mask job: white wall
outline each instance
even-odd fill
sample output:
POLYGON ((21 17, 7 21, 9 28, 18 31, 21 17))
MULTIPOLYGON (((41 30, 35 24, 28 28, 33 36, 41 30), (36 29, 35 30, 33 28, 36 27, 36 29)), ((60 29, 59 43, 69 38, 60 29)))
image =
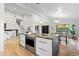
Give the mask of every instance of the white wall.
MULTIPOLYGON (((23 21, 23 16, 21 16, 11 12, 5 11, 5 18, 4 22, 6 23, 6 29, 19 29, 19 27, 16 22, 16 19, 22 19, 23 21)), ((4 36, 5 41, 6 40, 10 38, 16 37, 16 31, 5 31, 4 36), (9 34, 6 34, 7 33, 9 34)))
POLYGON ((79 35, 79 19, 75 19, 74 21, 76 26, 76 34, 79 35))
POLYGON ((49 25, 49 22, 47 18, 44 18, 40 16, 33 14, 32 18, 33 20, 33 27, 32 25, 34 34, 35 32, 35 26, 39 26, 39 32, 41 35, 41 26, 45 25, 49 25))
MULTIPOLYGON (((40 24, 40 17, 37 15, 33 14, 32 19, 33 17, 33 28, 32 26, 33 30, 34 34, 35 32, 35 26, 40 26, 38 27, 42 26, 40 24)), ((39 28, 39 33, 41 33, 41 28, 39 28)))
POLYGON ((3 52, 4 50, 4 4, 2 3, 0 3, 0 52, 3 52))
POLYGON ((22 24, 25 29, 26 31, 27 29, 27 27, 30 26, 31 27, 33 23, 32 16, 31 14, 26 14, 28 15, 24 15, 23 19, 21 24, 22 24))
MULTIPOLYGON (((18 29, 19 27, 16 22, 16 19, 22 19, 21 25, 22 24, 25 30, 27 30, 28 25, 29 26, 32 28, 34 27, 32 27, 33 25, 33 21, 32 16, 33 15, 29 14, 22 16, 16 14, 8 11, 6 11, 5 14, 5 23, 7 24, 7 28, 5 29, 18 29)), ((32 31, 33 31, 34 30, 32 30, 32 31)))
POLYGON ((6 11, 5 12, 5 22, 7 25, 7 29, 18 29, 18 26, 16 22, 16 19, 23 19, 23 17, 19 15, 6 11))

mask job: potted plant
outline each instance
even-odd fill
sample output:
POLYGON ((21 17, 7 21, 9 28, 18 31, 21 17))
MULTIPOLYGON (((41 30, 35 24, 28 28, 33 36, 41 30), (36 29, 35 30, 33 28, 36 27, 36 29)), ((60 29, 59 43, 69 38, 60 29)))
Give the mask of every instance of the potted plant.
POLYGON ((70 32, 72 36, 71 35, 72 39, 76 39, 75 33, 76 35, 75 27, 76 27, 73 23, 71 26, 70 24, 69 31, 70 32))

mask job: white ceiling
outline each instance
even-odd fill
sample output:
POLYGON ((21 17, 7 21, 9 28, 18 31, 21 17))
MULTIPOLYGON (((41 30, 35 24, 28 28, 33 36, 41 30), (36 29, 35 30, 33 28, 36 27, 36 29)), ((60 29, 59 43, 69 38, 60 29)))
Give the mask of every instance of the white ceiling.
POLYGON ((56 11, 59 7, 60 8, 63 10, 61 12, 68 17, 73 18, 79 18, 79 3, 42 3, 38 4, 32 3, 16 3, 18 4, 14 3, 5 3, 5 9, 6 11, 10 11, 21 15, 30 14, 35 14, 45 17, 53 18, 56 13, 56 11))

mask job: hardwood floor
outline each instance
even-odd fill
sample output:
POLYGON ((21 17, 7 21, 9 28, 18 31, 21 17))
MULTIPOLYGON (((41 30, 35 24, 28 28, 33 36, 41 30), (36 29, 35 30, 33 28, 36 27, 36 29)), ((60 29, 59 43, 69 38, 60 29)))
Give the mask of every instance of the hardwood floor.
POLYGON ((79 51, 72 49, 71 48, 61 44, 60 47, 59 55, 62 56, 79 56, 79 51))
POLYGON ((14 39, 16 38, 12 39, 9 39, 5 41, 5 52, 4 50, 5 54, 4 52, 5 56, 34 56, 34 54, 27 50, 19 46, 19 42, 18 38, 14 39))
MULTIPOLYGON (((18 37, 16 38, 12 38, 5 41, 5 48, 4 55, 7 56, 36 56, 34 54, 26 49, 25 49, 20 46, 19 47, 19 42, 18 37)), ((79 54, 79 52, 75 50, 68 48, 68 47, 61 44, 60 47, 59 56, 78 56, 79 54)))

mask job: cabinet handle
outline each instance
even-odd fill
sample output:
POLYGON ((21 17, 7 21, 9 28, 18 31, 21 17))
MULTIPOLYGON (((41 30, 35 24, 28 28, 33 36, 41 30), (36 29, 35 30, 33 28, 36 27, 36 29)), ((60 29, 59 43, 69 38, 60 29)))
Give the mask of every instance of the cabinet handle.
POLYGON ((40 41, 38 42, 45 43, 47 42, 40 41))
POLYGON ((40 49, 44 51, 47 51, 45 49, 39 48, 40 49))

